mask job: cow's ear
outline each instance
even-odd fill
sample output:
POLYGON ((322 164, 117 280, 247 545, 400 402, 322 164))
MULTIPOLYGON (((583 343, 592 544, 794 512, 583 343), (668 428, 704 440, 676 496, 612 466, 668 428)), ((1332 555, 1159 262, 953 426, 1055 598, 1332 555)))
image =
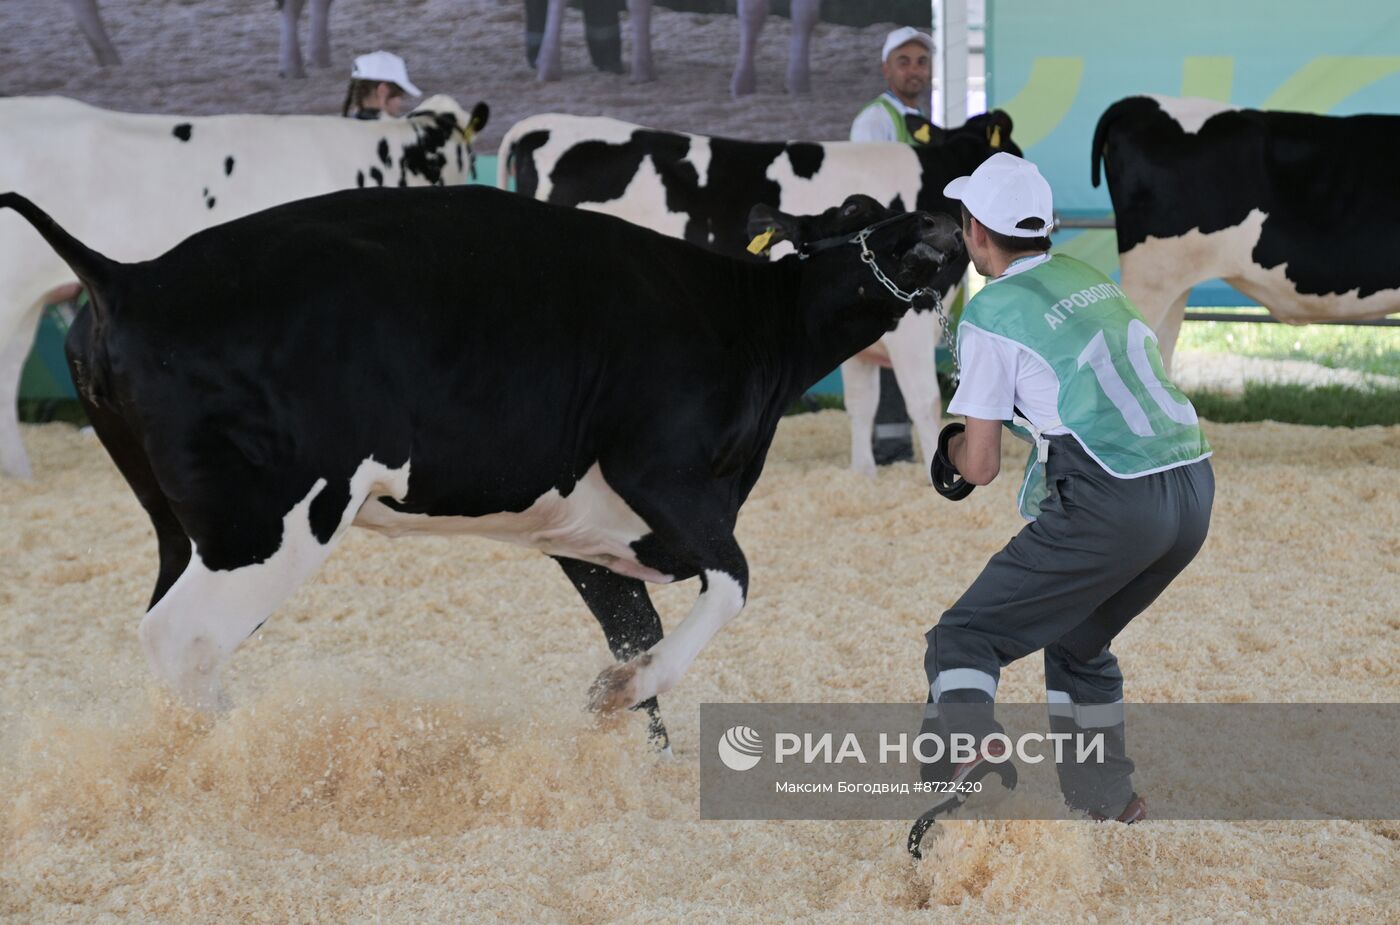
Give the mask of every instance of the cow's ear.
POLYGON ((747 249, 756 256, 766 255, 773 245, 784 240, 792 241, 795 245, 799 243, 798 226, 796 219, 765 204, 758 204, 751 209, 747 223, 747 233, 751 240, 747 249))
POLYGON ((988 143, 993 150, 1001 150, 1005 148, 1012 132, 1012 121, 1009 115, 1001 110, 996 110, 989 115, 985 130, 988 143))
POLYGON ((473 108, 470 115, 467 131, 473 135, 479 132, 484 128, 488 121, 490 112, 489 107, 484 101, 479 101, 473 108))

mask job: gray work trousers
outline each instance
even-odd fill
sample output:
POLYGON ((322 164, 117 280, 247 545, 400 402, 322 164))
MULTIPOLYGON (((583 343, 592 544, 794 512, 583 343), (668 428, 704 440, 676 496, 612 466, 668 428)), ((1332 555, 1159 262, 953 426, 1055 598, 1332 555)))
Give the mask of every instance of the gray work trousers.
MULTIPOLYGON (((1043 502, 1039 518, 1026 526, 992 558, 972 585, 928 633, 925 661, 931 703, 992 703, 1001 667, 1043 648, 1046 682, 1052 716, 1065 714, 1057 705, 1106 705, 1122 700, 1122 674, 1109 644, 1132 619, 1145 610, 1197 554, 1207 534, 1214 494, 1214 479, 1209 459, 1130 480, 1117 478, 1104 471, 1070 435, 1051 436, 1046 475, 1050 496, 1043 502)), ((1124 787, 1133 766, 1123 756, 1112 791, 1124 787)), ((1104 795, 1110 806, 1124 794, 1104 795)), ((966 730, 981 735, 987 728, 966 730)))

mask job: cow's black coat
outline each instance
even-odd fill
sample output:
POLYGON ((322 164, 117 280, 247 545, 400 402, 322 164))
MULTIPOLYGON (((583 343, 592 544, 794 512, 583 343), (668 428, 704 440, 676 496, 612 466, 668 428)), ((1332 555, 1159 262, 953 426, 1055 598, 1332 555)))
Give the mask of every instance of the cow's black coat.
POLYGON ((1368 115, 1343 117, 1251 110, 1226 110, 1207 119, 1198 132, 1189 133, 1151 97, 1130 97, 1112 104, 1099 119, 1092 145, 1092 181, 1097 187, 1103 163, 1114 208, 1119 252, 1124 254, 1150 237, 1176 237, 1194 230, 1211 233, 1239 225, 1256 208, 1268 215, 1251 258, 1266 270, 1287 263, 1286 276, 1302 294, 1327 295, 1359 290, 1359 297, 1400 287, 1400 262, 1395 256, 1400 240, 1400 183, 1396 179, 1396 158, 1400 150, 1400 116, 1368 115))
MULTIPOLYGON (((876 282, 853 245, 767 263, 733 260, 605 215, 558 207, 478 186, 452 189, 354 190, 290 203, 200 232, 156 260, 123 266, 94 254, 18 195, 0 196, 39 229, 94 294, 75 320, 67 344, 70 367, 93 426, 157 527, 162 562, 153 605, 188 565, 192 541, 208 569, 232 570, 268 559, 283 541, 283 517, 325 479, 309 510, 312 532, 324 544, 348 509, 351 475, 370 457, 391 469, 412 461, 408 492, 394 509, 438 517, 523 511, 552 488, 567 496, 596 463, 610 486, 651 530, 631 547, 643 565, 679 579, 719 569, 747 588, 747 567, 732 533, 739 508, 758 478, 781 414, 793 400, 850 354, 892 327, 908 307, 876 282)), ((868 243, 886 272, 907 290, 925 285, 960 246, 952 222, 912 213, 875 229, 868 243)), ((659 641, 661 627, 638 579, 619 576, 583 588, 595 567, 565 559, 565 569, 601 621, 615 652, 659 641), (643 603, 623 612, 612 605, 639 594, 643 603)), ((870 199, 857 197, 817 219, 764 214, 795 245, 852 233, 891 214, 870 199)))

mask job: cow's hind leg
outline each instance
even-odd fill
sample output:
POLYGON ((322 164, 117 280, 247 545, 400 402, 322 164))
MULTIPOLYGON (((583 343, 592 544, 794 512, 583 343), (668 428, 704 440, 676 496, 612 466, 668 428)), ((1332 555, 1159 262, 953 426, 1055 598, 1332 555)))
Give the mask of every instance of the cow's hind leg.
POLYGON ((279 65, 279 75, 285 78, 305 78, 306 74, 298 34, 298 21, 306 0, 280 0, 279 65))
POLYGON ((330 8, 332 0, 311 0, 309 20, 309 44, 308 53, 314 65, 319 68, 327 68, 331 66, 331 52, 328 29, 330 8))
POLYGON ((759 37, 768 14, 768 0, 738 0, 737 14, 740 33, 740 47, 735 69, 731 79, 731 94, 735 98, 752 94, 756 89, 756 59, 759 37))
MULTIPOLYGON (((674 538, 661 544, 681 551, 683 559, 695 564, 691 570, 662 561, 643 563, 668 574, 700 574, 702 592, 685 618, 669 635, 635 658, 601 672, 590 690, 591 707, 599 712, 612 712, 636 705, 672 689, 713 636, 741 611, 746 600, 748 576, 746 561, 731 532, 718 524, 708 525, 705 517, 691 517, 678 521, 685 526, 656 535, 674 538)), ((657 521, 640 511, 651 524, 657 521)), ((644 549, 647 540, 637 545, 644 549)))
MULTIPOLYGON (((615 658, 623 662, 650 649, 663 639, 663 629, 661 620, 642 581, 617 574, 603 567, 571 558, 555 558, 601 626, 609 647, 615 658)), ((670 753, 669 739, 660 715, 656 697, 638 703, 650 716, 649 738, 656 747, 666 753, 670 753)))
POLYGON ((228 569, 211 570, 200 558, 198 536, 185 570, 143 618, 138 632, 150 668, 190 706, 209 711, 225 706, 219 679, 223 666, 235 650, 320 566, 341 538, 368 493, 358 475, 351 485, 350 500, 333 532, 324 544, 316 536, 311 523, 312 504, 328 483, 318 478, 308 495, 283 517, 281 543, 273 554, 262 561, 228 569))

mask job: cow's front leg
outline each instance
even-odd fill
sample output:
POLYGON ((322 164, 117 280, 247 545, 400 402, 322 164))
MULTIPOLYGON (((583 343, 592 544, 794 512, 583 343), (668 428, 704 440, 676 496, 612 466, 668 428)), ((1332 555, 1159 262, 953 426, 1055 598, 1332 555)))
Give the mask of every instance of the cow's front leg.
POLYGON ((299 18, 306 0, 282 0, 281 8, 279 44, 279 75, 285 78, 305 78, 306 74, 297 33, 299 18))
POLYGON ((653 0, 628 0, 628 9, 633 41, 633 53, 631 79, 635 82, 649 82, 657 79, 651 47, 651 20, 653 0))
POLYGON ((731 81, 731 95, 736 98, 754 93, 756 89, 756 65, 757 43, 768 13, 768 0, 738 0, 738 22, 740 30, 740 44, 738 60, 731 81))
POLYGON ((894 331, 885 336, 893 370, 909 416, 917 433, 922 453, 924 478, 929 479, 929 466, 937 447, 941 421, 941 398, 937 375, 935 352, 939 336, 939 324, 934 311, 910 311, 905 314, 894 331))
POLYGON ((330 7, 333 0, 311 0, 309 19, 309 42, 308 53, 314 65, 319 68, 328 68, 332 65, 328 28, 330 7))
POLYGON ((537 79, 541 81, 558 81, 562 76, 562 30, 566 4, 566 0, 549 0, 542 43, 536 61, 537 79))
POLYGON ((611 667, 600 674, 590 689, 590 706, 596 711, 608 713, 631 707, 672 689, 713 636, 742 610, 746 598, 748 577, 747 566, 741 551, 730 535, 723 554, 715 557, 700 572, 702 587, 697 601, 679 626, 661 641, 630 661, 611 667))
POLYGON ((812 35, 819 18, 820 0, 793 0, 791 7, 791 17, 792 29, 786 75, 786 89, 793 94, 805 94, 810 92, 810 45, 812 35))
POLYGON ((851 450, 851 468, 859 474, 873 479, 877 471, 873 453, 874 422, 880 393, 879 366, 857 355, 842 363, 841 370, 845 406, 850 420, 851 450))
MULTIPOLYGON (((664 634, 662 623, 643 582, 638 579, 619 575, 602 566, 564 557, 555 558, 601 626, 612 654, 621 662, 649 650, 662 640, 664 634)), ((656 697, 639 702, 638 708, 646 710, 649 715, 649 739, 655 747, 669 755, 669 738, 661 718, 656 697)))

